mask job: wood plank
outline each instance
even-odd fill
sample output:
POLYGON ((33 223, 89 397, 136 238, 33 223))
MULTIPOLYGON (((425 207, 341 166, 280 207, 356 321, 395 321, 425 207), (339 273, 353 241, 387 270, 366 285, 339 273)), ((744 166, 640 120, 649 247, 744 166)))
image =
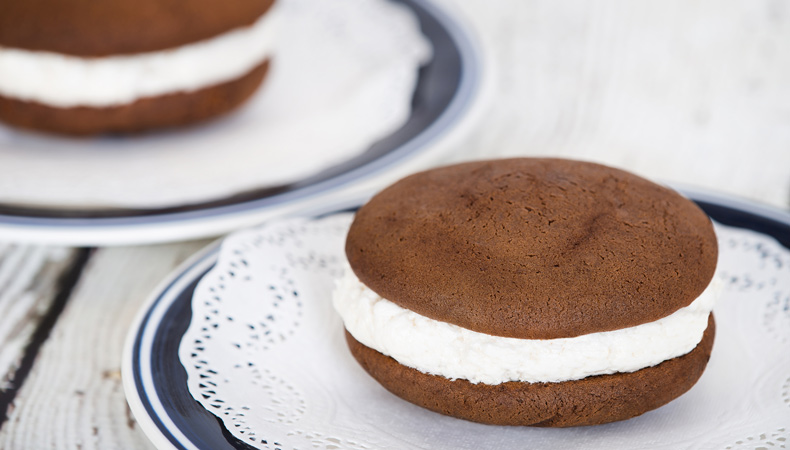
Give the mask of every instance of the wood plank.
POLYGON ((99 249, 93 254, 49 339, 42 348, 25 383, 17 396, 7 422, 0 431, 0 448, 149 449, 151 445, 134 421, 126 403, 120 376, 121 357, 124 340, 130 324, 141 305, 159 282, 182 261, 209 242, 199 241, 177 244, 140 247, 126 247, 99 249))
POLYGON ((54 247, 0 243, 0 391, 4 392, 11 388, 11 382, 35 331, 42 319, 50 308, 57 292, 60 278, 71 266, 78 252, 74 249, 54 247))
POLYGON ((494 67, 496 100, 467 144, 455 154, 464 158, 500 156, 545 155, 586 159, 621 167, 653 179, 696 185, 787 209, 790 205, 790 20, 788 4, 771 0, 673 0, 653 2, 571 0, 559 3, 547 0, 505 2, 442 1, 464 12, 479 33, 494 67))

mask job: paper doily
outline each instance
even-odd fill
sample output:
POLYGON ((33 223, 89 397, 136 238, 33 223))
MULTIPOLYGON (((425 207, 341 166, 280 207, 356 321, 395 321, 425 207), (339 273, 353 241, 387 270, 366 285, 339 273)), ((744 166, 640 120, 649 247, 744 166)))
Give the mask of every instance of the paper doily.
POLYGON ((294 182, 362 153, 375 141, 400 127, 408 117, 419 67, 431 58, 431 49, 413 13, 401 5, 383 0, 281 0, 282 23, 274 58, 268 78, 253 98, 239 110, 218 120, 182 129, 139 136, 80 139, 31 134, 0 126, 0 203, 63 208, 99 208, 104 207, 153 208, 184 205, 227 197, 245 191, 294 182))
POLYGON ((204 408, 221 419, 226 429, 236 438, 258 449, 322 449, 445 448, 451 449, 520 448, 525 441, 536 447, 558 445, 564 448, 676 448, 703 445, 707 448, 787 448, 790 432, 790 251, 767 236, 748 231, 716 225, 721 247, 720 273, 727 286, 714 311, 717 322, 717 335, 712 358, 701 380, 687 393, 665 406, 628 421, 598 426, 567 429, 486 426, 439 415, 407 403, 384 390, 357 365, 346 348, 341 322, 331 307, 331 292, 342 267, 344 238, 352 215, 340 214, 317 220, 291 219, 234 234, 224 241, 217 265, 200 281, 193 297, 191 323, 180 344, 179 357, 187 372, 189 392, 204 408))

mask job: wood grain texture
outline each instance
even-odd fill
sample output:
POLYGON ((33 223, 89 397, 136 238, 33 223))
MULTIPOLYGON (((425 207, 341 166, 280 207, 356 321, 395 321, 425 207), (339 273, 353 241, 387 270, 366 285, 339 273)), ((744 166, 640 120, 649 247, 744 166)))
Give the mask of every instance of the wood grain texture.
POLYGON ((496 98, 474 136, 459 153, 459 159, 492 156, 538 155, 580 158, 617 166, 650 178, 713 189, 787 209, 790 204, 790 3, 773 0, 710 0, 646 2, 572 0, 558 3, 546 0, 504 2, 454 1, 453 6, 464 11, 479 34, 496 71, 496 98))
POLYGON ((130 324, 141 305, 159 282, 178 264, 205 245, 207 240, 173 245, 100 249, 93 255, 49 339, 42 348, 30 374, 15 400, 15 406, 9 415, 9 419, 0 431, 0 448, 17 449, 119 449, 152 448, 150 444, 135 422, 126 403, 120 376, 122 347, 130 324))
POLYGON ((60 276, 72 264, 76 250, 60 247, 49 247, 26 245, 0 244, 0 377, 0 391, 10 387, 10 382, 22 358, 24 351, 41 319, 53 301, 60 276))

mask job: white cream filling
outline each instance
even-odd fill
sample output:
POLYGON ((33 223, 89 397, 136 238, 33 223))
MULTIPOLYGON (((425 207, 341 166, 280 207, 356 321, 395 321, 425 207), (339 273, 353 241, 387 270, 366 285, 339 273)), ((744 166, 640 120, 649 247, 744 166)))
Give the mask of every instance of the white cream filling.
POLYGON ((717 276, 700 296, 689 305, 662 319, 637 326, 613 331, 594 333, 571 338, 535 340, 499 337, 473 331, 451 324, 434 320, 400 307, 381 297, 361 283, 350 268, 346 267, 345 276, 338 281, 333 297, 333 303, 350 334, 361 343, 395 359, 400 363, 423 372, 453 379, 466 379, 473 383, 497 384, 509 381, 540 382, 557 382, 580 379, 588 376, 640 370, 688 353, 701 341, 720 285, 717 276))
POLYGON ((139 98, 195 90, 237 78, 248 72, 272 53, 280 14, 275 5, 252 25, 230 31, 216 37, 166 50, 128 55, 88 58, 43 51, 31 51, 0 46, 0 95, 26 101, 34 101, 57 107, 93 106, 104 107, 133 102, 139 98))

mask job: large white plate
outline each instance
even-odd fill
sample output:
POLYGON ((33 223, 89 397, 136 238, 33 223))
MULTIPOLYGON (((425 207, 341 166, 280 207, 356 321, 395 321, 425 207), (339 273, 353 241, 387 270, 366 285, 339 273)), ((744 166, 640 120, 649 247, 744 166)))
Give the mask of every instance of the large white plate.
MULTIPOLYGON (((290 183, 243 192, 237 192, 218 199, 144 209, 122 208, 53 208, 0 203, 0 239, 74 245, 120 245, 182 240, 216 235, 258 223, 270 217, 324 202, 328 196, 343 197, 351 191, 366 190, 386 182, 401 174, 435 163, 469 129, 490 89, 486 87, 491 77, 485 77, 483 57, 472 33, 458 17, 426 0, 397 0, 416 14, 423 33, 433 48, 433 59, 420 70, 412 102, 412 110, 404 125, 376 142, 366 151, 323 170, 290 183)), ((169 138, 176 139, 178 132, 169 138)))
MULTIPOLYGON (((217 382, 217 390, 208 386, 204 405, 193 399, 178 347, 192 321, 192 298, 198 284, 217 263, 220 243, 211 246, 186 263, 161 285, 141 312, 127 340, 123 364, 124 387, 131 409, 147 435, 161 449, 214 449, 251 448, 233 433, 210 411, 221 412, 229 389, 238 390, 251 400, 281 389, 280 397, 242 413, 272 415, 271 426, 255 427, 252 445, 259 448, 303 448, 307 442, 318 448, 521 448, 526 445, 547 448, 728 448, 782 447, 790 436, 790 331, 790 214, 710 193, 684 191, 719 223, 726 293, 714 311, 717 318, 717 338, 709 368, 691 391, 665 406, 634 419, 607 425, 569 429, 544 429, 479 425, 435 414, 409 404, 384 391, 354 363, 342 341, 341 326, 329 303, 323 254, 308 247, 288 254, 290 259, 316 271, 317 286, 312 286, 309 275, 293 292, 302 310, 274 312, 273 322, 300 324, 284 333, 283 351, 263 350, 253 364, 267 374, 260 385, 248 386, 244 379, 205 371, 206 381, 217 382), (321 429, 310 429, 317 416, 324 421, 321 429), (325 382, 340 373, 344 382, 325 382), (277 376, 288 372, 301 374, 292 378, 277 376), (293 392, 293 402, 284 401, 293 392)), ((212 339, 223 339, 223 325, 216 331, 206 330, 212 339)), ((327 205, 325 211, 348 211, 348 205, 327 205)), ((290 232, 264 237, 275 243, 290 232)), ((260 308, 272 308, 262 291, 260 308)), ((240 266, 230 277, 246 277, 240 266)), ((247 261, 242 248, 235 263, 247 261)), ((225 291, 238 281, 226 278, 225 291)), ((316 210, 311 216, 334 217, 316 210)), ((216 287, 216 278, 203 287, 216 287)), ((248 362, 241 357, 237 363, 244 367, 248 362)), ((283 219, 275 223, 286 224, 294 219, 283 219)))

